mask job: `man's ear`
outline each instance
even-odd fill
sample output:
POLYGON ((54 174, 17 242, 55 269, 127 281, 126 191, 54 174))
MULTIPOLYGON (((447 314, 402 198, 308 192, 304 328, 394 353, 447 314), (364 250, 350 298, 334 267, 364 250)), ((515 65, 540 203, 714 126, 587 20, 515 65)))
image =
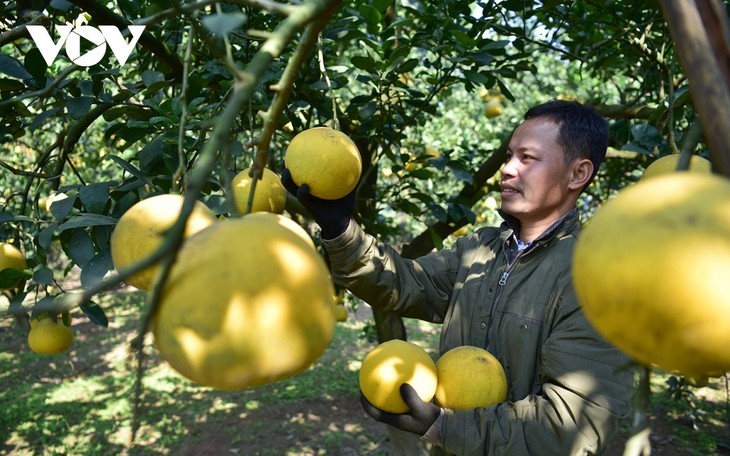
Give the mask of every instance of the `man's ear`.
POLYGON ((589 181, 593 173, 593 165, 591 160, 584 158, 575 160, 572 165, 572 172, 569 184, 569 189, 574 190, 581 190, 589 181))

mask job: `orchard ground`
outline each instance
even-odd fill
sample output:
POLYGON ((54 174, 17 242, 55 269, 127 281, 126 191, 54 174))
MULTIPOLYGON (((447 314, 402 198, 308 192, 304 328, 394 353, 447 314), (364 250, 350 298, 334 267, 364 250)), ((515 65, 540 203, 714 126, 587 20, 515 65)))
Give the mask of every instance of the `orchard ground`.
MULTIPOLYGON (((310 369, 289 379, 258 388, 235 392, 223 392, 196 386, 177 374, 158 358, 150 339, 146 345, 146 365, 140 411, 133 421, 135 370, 129 342, 135 337, 144 300, 143 294, 123 288, 98 299, 110 318, 109 328, 98 327, 78 312, 74 313, 75 343, 67 354, 56 356, 36 355, 28 349, 24 335, 8 316, 0 321, 0 454, 108 454, 249 455, 386 455, 390 449, 386 430, 361 411, 357 375, 362 358, 375 344, 366 337, 371 319, 368 305, 359 305, 346 322, 338 324, 331 346, 310 369), (129 446, 133 426, 138 426, 134 446, 129 446)), ((658 371, 652 374, 651 439, 654 455, 702 455, 729 454, 730 428, 726 378, 713 379, 707 387, 687 389, 681 398, 666 396, 668 375, 658 371)), ((406 320, 410 338, 433 354, 438 340, 438 326, 406 320)), ((630 426, 630 420, 622 425, 621 435, 608 452, 610 456, 621 455, 630 426)))

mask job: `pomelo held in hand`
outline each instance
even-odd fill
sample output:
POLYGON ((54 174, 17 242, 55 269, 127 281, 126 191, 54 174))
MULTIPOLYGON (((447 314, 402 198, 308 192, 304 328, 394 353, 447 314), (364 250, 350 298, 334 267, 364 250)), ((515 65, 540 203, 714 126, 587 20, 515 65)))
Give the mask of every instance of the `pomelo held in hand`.
POLYGON ((688 374, 710 374, 730 371, 730 180, 719 176, 690 173, 672 173, 645 180, 621 190, 615 198, 605 203, 589 221, 579 239, 574 253, 573 276, 576 293, 588 319, 606 339, 644 365, 657 365, 663 369, 688 374))
POLYGON ((367 354, 362 363, 359 374, 359 382, 362 393, 369 402, 382 410, 394 413, 404 413, 408 411, 408 407, 400 395, 399 388, 404 383, 410 384, 416 391, 421 399, 427 402, 433 398, 437 385, 436 365, 427 352, 419 346, 413 343, 397 339, 393 339, 380 344, 367 354))
POLYGON ((486 350, 473 346, 459 346, 449 350, 440 357, 436 363, 438 379, 438 383, 435 395, 435 402, 442 407, 450 409, 467 409, 479 407, 486 407, 506 400, 508 391, 507 377, 502 365, 493 355, 486 350))
MULTIPOLYGON (((163 194, 144 199, 135 204, 121 216, 111 236, 111 253, 114 265, 117 270, 121 269, 154 253, 162 243, 167 230, 173 226, 179 215, 183 205, 184 196, 176 194, 163 194)), ((212 211, 203 202, 196 202, 194 208, 187 221, 184 237, 189 237, 214 223, 216 219, 212 211)), ((135 274, 127 279, 127 283, 141 290, 148 290, 159 266, 153 265, 135 274)))
POLYGON ((159 355, 181 374, 197 384, 225 390, 236 390, 276 381, 295 374, 305 369, 320 356, 331 341, 335 324, 334 307, 334 288, 325 263, 305 231, 292 221, 284 222, 285 217, 267 212, 257 212, 238 218, 221 221, 186 240, 162 290, 158 309, 153 319, 153 332, 159 355))
POLYGON ((292 140, 287 148, 285 155, 285 166, 289 171, 295 184, 299 186, 307 184, 312 195, 319 198, 330 200, 342 198, 348 194, 357 186, 362 170, 362 160, 356 145, 353 141, 342 132, 326 127, 315 127, 298 133, 292 140))

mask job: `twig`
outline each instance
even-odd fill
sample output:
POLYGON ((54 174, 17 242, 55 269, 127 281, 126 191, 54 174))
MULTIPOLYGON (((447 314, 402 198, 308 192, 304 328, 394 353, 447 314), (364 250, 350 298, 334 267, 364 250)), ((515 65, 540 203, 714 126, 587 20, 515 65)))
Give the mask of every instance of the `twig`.
POLYGON ((192 53, 192 46, 195 38, 194 31, 194 27, 191 23, 188 28, 188 41, 183 62, 183 76, 179 99, 180 99, 181 110, 180 123, 178 131, 178 166, 172 178, 172 184, 171 191, 177 192, 179 180, 182 178, 186 168, 184 141, 185 137, 185 128, 188 114, 187 97, 189 86, 188 77, 192 53))
POLYGON ((318 47, 317 45, 318 55, 319 67, 322 77, 325 81, 328 88, 328 92, 331 99, 332 105, 332 117, 333 127, 336 131, 340 129, 339 121, 337 117, 337 109, 336 100, 331 82, 328 76, 327 71, 325 65, 325 61, 323 49, 323 42, 321 32, 318 36, 318 47))
POLYGON ((690 127, 684 137, 677 166, 677 170, 680 171, 689 169, 691 158, 702 136, 702 126, 700 122, 695 122, 690 127))

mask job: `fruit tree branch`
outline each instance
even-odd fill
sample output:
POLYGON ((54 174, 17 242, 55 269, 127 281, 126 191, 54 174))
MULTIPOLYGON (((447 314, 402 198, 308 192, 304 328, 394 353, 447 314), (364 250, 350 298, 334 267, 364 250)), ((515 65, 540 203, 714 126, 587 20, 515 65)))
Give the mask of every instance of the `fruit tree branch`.
POLYGON ((303 34, 296 50, 285 68, 281 78, 275 87, 276 91, 269 109, 263 114, 264 124, 262 131, 256 143, 257 152, 254 164, 251 170, 252 183, 247 204, 248 212, 252 206, 257 182, 262 176, 267 160, 270 142, 276 127, 277 122, 281 113, 285 108, 295 80, 298 73, 304 63, 311 53, 317 42, 320 32, 336 9, 332 6, 314 22, 308 25, 303 34))
POLYGON ((723 175, 730 176, 730 129, 726 128, 730 121, 730 45, 727 16, 721 3, 716 0, 701 0, 685 1, 661 0, 660 3, 676 46, 678 55, 687 76, 688 81, 710 151, 713 164, 723 175))

